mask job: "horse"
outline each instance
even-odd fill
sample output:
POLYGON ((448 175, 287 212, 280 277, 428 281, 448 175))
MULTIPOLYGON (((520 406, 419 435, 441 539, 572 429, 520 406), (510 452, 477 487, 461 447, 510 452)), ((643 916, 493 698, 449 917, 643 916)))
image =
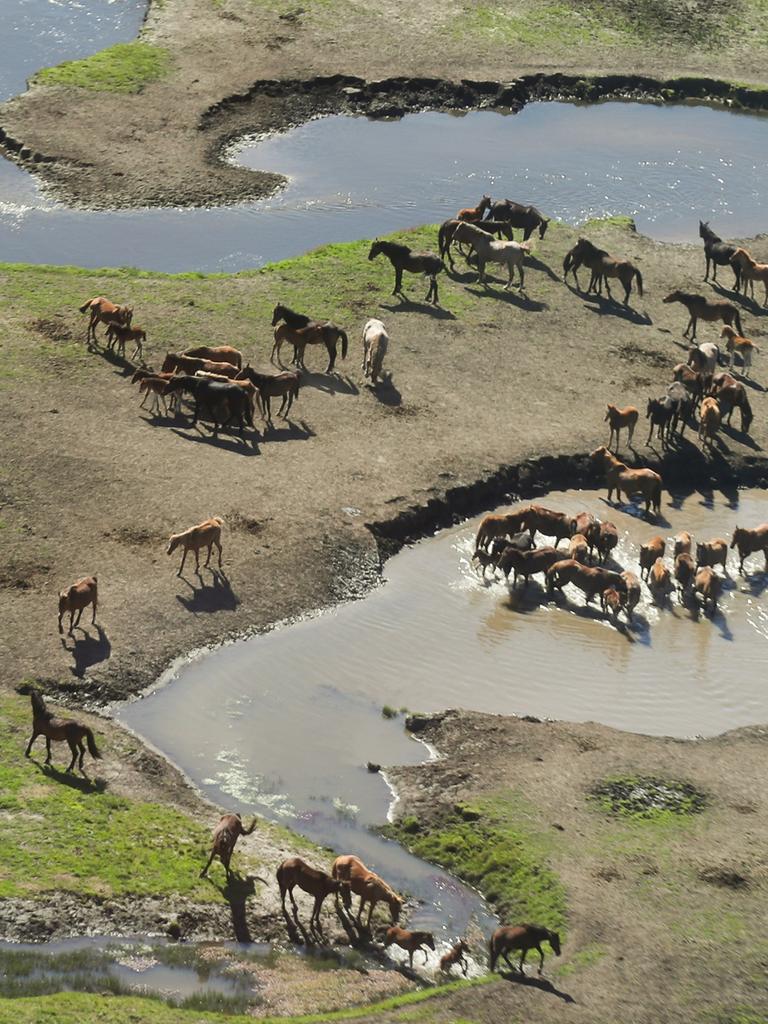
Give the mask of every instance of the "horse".
POLYGON ((753 529, 736 527, 731 540, 730 549, 737 547, 740 559, 739 570, 740 574, 744 572, 744 562, 746 557, 759 551, 763 552, 765 559, 765 571, 768 572, 768 524, 763 524, 753 529))
POLYGON ((402 291, 402 278, 403 272, 422 274, 430 279, 430 285, 424 301, 428 302, 432 301, 435 306, 439 305, 437 275, 446 269, 441 258, 431 253, 415 253, 406 245, 386 240, 375 239, 368 253, 369 262, 382 253, 388 258, 395 271, 395 283, 392 294, 405 297, 402 291))
POLYGON ((449 974, 453 965, 459 965, 464 976, 467 977, 468 966, 468 962, 465 954, 470 952, 470 948, 464 939, 459 939, 448 952, 447 952, 440 958, 439 965, 441 972, 449 974))
POLYGON ((306 327, 311 323, 320 323, 303 314, 298 313, 283 304, 279 303, 274 308, 271 324, 274 328, 282 319, 290 326, 296 328, 306 327))
POLYGON ((250 835, 256 828, 258 820, 255 816, 251 824, 248 828, 243 826, 240 814, 236 813, 230 813, 222 816, 213 833, 212 848, 208 861, 200 872, 199 878, 205 878, 215 856, 219 857, 225 869, 227 879, 231 877, 230 863, 234 848, 239 837, 250 835))
POLYGON ((760 281, 764 287, 764 297, 763 308, 768 304, 768 264, 757 262, 744 248, 737 248, 729 261, 734 270, 738 269, 743 286, 743 293, 746 299, 748 286, 750 291, 750 296, 754 302, 754 281, 760 281))
POLYGON ((487 514, 482 520, 478 529, 475 546, 476 550, 481 549, 487 549, 490 542, 495 538, 510 536, 526 528, 526 519, 531 507, 527 506, 510 513, 503 514, 493 513, 487 514))
POLYGON ((531 205, 523 205, 507 199, 491 204, 486 218, 492 220, 505 221, 513 227, 524 229, 524 241, 528 240, 535 229, 539 230, 539 238, 543 239, 550 221, 535 207, 531 205))
POLYGON ((285 859, 278 867, 276 873, 283 913, 286 914, 285 899, 287 893, 291 900, 295 917, 297 917, 298 909, 293 893, 296 886, 314 897, 314 904, 310 920, 310 928, 321 932, 320 915, 323 903, 329 894, 342 892, 345 903, 348 903, 349 883, 332 877, 324 871, 314 868, 298 857, 285 859))
POLYGON ((703 448, 712 448, 714 444, 714 439, 721 425, 722 419, 719 403, 714 397, 704 397, 699 410, 699 425, 698 436, 703 448))
POLYGON ((82 772, 86 744, 92 758, 101 760, 101 754, 98 750, 92 730, 87 726, 70 719, 64 720, 58 719, 48 709, 42 696, 37 689, 32 689, 30 693, 32 708, 33 730, 25 752, 25 757, 30 757, 33 744, 37 737, 41 735, 45 737, 47 754, 45 764, 51 764, 51 741, 67 741, 72 754, 71 761, 66 770, 72 771, 79 754, 79 768, 82 772))
POLYGON ((283 367, 280 357, 280 349, 285 342, 294 346, 294 355, 292 363, 301 369, 305 369, 304 354, 307 345, 324 344, 328 353, 329 361, 325 371, 328 375, 333 372, 336 360, 338 343, 341 342, 341 358, 345 359, 347 355, 348 339, 346 332, 340 327, 330 321, 322 322, 312 322, 302 327, 294 327, 284 321, 275 326, 274 341, 270 359, 273 364, 283 367))
POLYGON ((108 349, 112 351, 116 349, 118 356, 125 356, 125 346, 128 341, 133 342, 135 346, 131 359, 135 360, 137 356, 143 360, 143 345, 146 341, 146 332, 140 327, 111 322, 107 325, 106 336, 108 349))
POLYGON ((748 378, 752 363, 753 353, 759 353, 759 346, 752 340, 741 336, 730 326, 724 325, 719 336, 727 338, 726 349, 730 356, 729 363, 729 368, 733 368, 734 354, 740 354, 743 365, 743 377, 748 378))
MULTIPOLYGON (((453 269, 455 265, 451 252, 451 245, 457 242, 460 252, 463 252, 462 247, 461 228, 466 222, 454 219, 443 222, 440 227, 438 233, 438 244, 439 254, 441 258, 447 257, 450 268, 453 269)), ((493 237, 503 236, 508 240, 514 240, 513 232, 509 222, 485 220, 474 225, 493 237)))
POLYGON ((568 552, 568 558, 579 562, 583 564, 588 564, 589 554, 589 544, 586 538, 583 534, 578 533, 572 535, 569 541, 568 552))
POLYGON ((744 385, 738 382, 719 385, 714 394, 720 409, 721 417, 730 425, 732 414, 735 408, 739 408, 741 416, 741 429, 743 434, 748 434, 752 423, 754 414, 744 385))
POLYGON ((663 482, 661 476, 654 471, 646 468, 631 469, 615 457, 604 445, 591 453, 590 458, 594 461, 601 461, 606 474, 606 482, 608 490, 607 499, 610 503, 614 489, 620 503, 622 490, 630 501, 633 496, 639 495, 645 502, 645 511, 648 515, 652 506, 656 514, 660 513, 663 482))
POLYGON ((281 404, 277 415, 287 418, 294 400, 298 400, 301 380, 299 372, 295 371, 285 371, 272 375, 259 373, 247 365, 240 373, 238 380, 246 379, 254 385, 260 400, 267 423, 272 423, 271 412, 271 397, 281 397, 281 404))
POLYGON ((694 583, 694 589, 695 593, 701 596, 705 613, 709 604, 711 615, 717 610, 717 602, 722 584, 720 577, 709 567, 704 567, 696 571, 694 583))
POLYGON ((425 946, 434 951, 435 947, 434 937, 432 933, 424 931, 411 931, 394 926, 387 929, 384 945, 386 949, 391 945, 395 944, 408 951, 409 957, 409 967, 413 970, 413 956, 418 949, 424 953, 424 964, 428 962, 428 954, 424 948, 425 946))
POLYGON ((167 416, 168 412, 168 406, 166 401, 165 390, 166 386, 173 375, 169 374, 157 374, 159 375, 148 374, 140 380, 139 392, 144 393, 144 397, 140 403, 139 408, 146 408, 145 404, 150 395, 154 396, 153 413, 156 414, 159 410, 159 402, 162 402, 164 411, 167 416))
POLYGON ((609 422, 610 430, 608 446, 609 450, 615 433, 616 439, 616 450, 618 451, 620 444, 620 430, 625 427, 628 432, 627 444, 631 448, 634 431, 639 417, 639 410, 635 407, 631 406, 621 409, 612 404, 608 404, 604 422, 609 422))
POLYGON ((491 197, 487 195, 483 195, 476 207, 472 208, 464 208, 458 211, 456 219, 463 222, 476 222, 482 220, 484 214, 491 206, 492 202, 491 197))
MULTIPOLYGON (((244 424, 254 427, 251 397, 241 386, 242 382, 232 380, 226 381, 182 374, 173 376, 165 385, 164 394, 170 394, 187 392, 195 398, 195 405, 190 426, 194 427, 202 415, 213 423, 214 438, 221 427, 231 423, 238 428, 241 437, 244 441, 244 424)), ((229 367, 236 375, 239 371, 234 367, 229 367)))
POLYGON ((587 290, 601 293, 604 282, 608 298, 612 297, 608 278, 615 278, 619 280, 625 291, 624 305, 628 307, 633 281, 637 281, 638 294, 643 297, 643 281, 641 272, 636 266, 626 259, 618 259, 606 253, 591 261, 592 278, 587 290))
POLYGON ((659 399, 648 398, 646 412, 646 418, 650 420, 648 437, 646 441, 646 446, 650 445, 655 429, 663 447, 668 444, 675 417, 676 404, 668 395, 667 395, 659 399))
POLYGON ((97 608, 98 595, 97 576, 80 578, 66 590, 60 592, 58 602, 58 631, 62 634, 62 618, 66 611, 70 612, 70 621, 68 635, 72 635, 74 628, 78 626, 84 609, 90 605, 93 605, 92 616, 92 624, 94 624, 97 608))
POLYGON ((605 616, 609 611, 613 618, 617 620, 621 611, 625 606, 623 597, 618 590, 612 587, 607 587, 600 595, 601 610, 605 616))
POLYGON ((718 564, 722 565, 723 571, 726 572, 728 549, 728 544, 726 540, 722 538, 716 538, 711 541, 696 543, 696 571, 703 566, 714 566, 718 564))
POLYGON ((719 357, 720 353, 719 346, 712 342, 706 342, 697 346, 693 346, 689 349, 687 363, 693 370, 705 376, 714 374, 719 364, 719 357))
POLYGON ((691 534, 687 531, 682 531, 674 537, 674 542, 673 557, 676 558, 680 554, 690 554, 692 549, 692 539, 691 534))
POLYGON ((183 546, 183 555, 181 565, 177 575, 181 576, 187 555, 190 550, 194 552, 196 560, 196 572, 199 573, 199 553, 201 548, 207 547, 208 553, 204 568, 209 565, 213 546, 217 548, 219 569, 222 565, 222 558, 221 531, 225 521, 217 515, 207 520, 169 538, 169 544, 166 555, 171 555, 179 546, 183 546))
POLYGON ((598 266, 603 258, 610 258, 608 252, 601 249, 585 238, 579 237, 576 243, 566 254, 563 261, 563 280, 566 281, 569 272, 573 274, 577 289, 581 290, 577 275, 578 269, 583 265, 588 267, 592 273, 589 286, 587 291, 592 290, 594 278, 594 267, 598 266))
POLYGON ((238 370, 242 368, 243 357, 241 352, 237 349, 231 346, 201 346, 194 348, 186 349, 183 354, 184 356, 208 360, 212 362, 227 363, 236 367, 238 370))
POLYGON ((363 350, 362 370, 364 378, 370 379, 371 384, 375 387, 382 372, 383 362, 388 349, 389 337, 384 324, 380 319, 372 318, 365 323, 362 334, 363 350))
POLYGON ((624 592, 624 605, 627 615, 628 622, 632 620, 634 609, 640 601, 641 595, 641 586, 640 581, 635 574, 629 571, 624 571, 620 574, 623 582, 624 592))
POLYGON ((472 246, 477 255, 478 279, 479 283, 485 283, 485 267, 488 262, 499 263, 507 266, 508 280, 504 290, 512 288, 514 269, 518 269, 520 290, 524 287, 524 258, 532 249, 531 243, 526 242, 520 243, 513 241, 498 241, 474 224, 463 224, 456 232, 455 237, 465 241, 472 246))
POLYGON ((503 957, 510 969, 515 970, 507 955, 513 950, 520 950, 519 973, 524 974, 523 967, 529 949, 536 949, 540 958, 538 973, 543 974, 544 954, 540 946, 543 941, 547 940, 556 956, 561 954, 560 939, 558 933, 536 924, 523 924, 516 926, 500 926, 493 932, 489 944, 489 966, 491 972, 495 972, 499 956, 503 957))
POLYGON ((674 575, 678 585, 678 594, 681 601, 692 585, 695 577, 696 569, 694 561, 690 553, 682 551, 676 554, 674 561, 674 575))
POLYGON ((538 532, 545 536, 556 538, 555 547, 559 544, 560 540, 567 539, 572 535, 571 525, 573 520, 564 513, 558 512, 537 505, 532 505, 528 508, 525 518, 525 526, 529 532, 532 541, 538 532))
POLYGON ((601 593, 608 587, 613 587, 621 592, 624 588, 623 581, 620 574, 600 567, 593 567, 585 566, 573 559, 565 558, 551 565, 546 574, 547 589, 550 594, 556 589, 562 590, 565 585, 570 584, 574 585, 584 593, 586 603, 590 604, 596 595, 601 593))
POLYGON ((706 265, 704 281, 708 280, 711 263, 713 271, 713 281, 717 280, 716 275, 718 266, 723 266, 730 264, 734 272, 735 278, 735 290, 739 292, 740 282, 740 276, 739 267, 730 262, 738 247, 730 243, 724 242, 709 226, 709 222, 699 221, 699 235, 704 243, 706 265))
POLYGON ((133 313, 132 307, 117 305, 102 296, 98 296, 87 301, 78 309, 80 313, 90 312, 90 318, 87 330, 86 341, 92 340, 96 344, 96 326, 100 322, 106 325, 115 324, 130 326, 133 313))
POLYGON ((365 927, 369 931, 372 914, 377 902, 385 902, 389 908, 393 925, 398 921, 404 900, 385 882, 376 874, 370 871, 360 859, 353 855, 343 855, 336 858, 332 866, 332 877, 348 884, 350 893, 361 896, 357 916, 357 922, 362 928, 362 915, 365 904, 369 904, 368 916, 365 927))
POLYGON ((680 363, 673 366, 673 382, 682 384, 690 396, 694 399, 703 398, 706 390, 707 381, 705 375, 699 372, 694 371, 686 364, 680 363))
POLYGON ((639 557, 639 561, 641 573, 641 579, 647 579, 651 568, 658 558, 662 558, 665 552, 665 539, 657 535, 652 538, 640 547, 639 557))
POLYGON ((655 560, 648 575, 647 583, 650 590, 656 603, 665 603, 669 594, 673 588, 670 571, 664 563, 663 559, 660 557, 655 560))
POLYGON ((527 586, 531 575, 548 572, 551 567, 565 558, 565 552, 554 547, 544 547, 523 551, 511 545, 505 549, 498 561, 497 566, 504 574, 507 580, 510 572, 514 570, 513 581, 513 589, 517 583, 518 576, 522 575, 524 579, 524 586, 527 586))
POLYGON ((734 304, 724 300, 712 300, 698 294, 675 290, 666 296, 662 301, 666 304, 678 302, 686 306, 689 314, 689 323, 682 337, 688 337, 691 330, 690 341, 694 340, 696 336, 696 329, 698 318, 710 323, 721 319, 728 327, 735 323, 737 331, 742 334, 742 328, 739 310, 734 304))
POLYGON ((229 362, 204 359, 176 353, 168 352, 165 357, 161 367, 161 372, 166 373, 184 374, 192 376, 200 370, 232 379, 238 375, 238 368, 229 362))
POLYGON ((598 533, 595 544, 598 554, 598 561, 603 564, 607 559, 609 554, 617 547, 619 538, 616 526, 610 522, 601 522, 598 529, 598 533))

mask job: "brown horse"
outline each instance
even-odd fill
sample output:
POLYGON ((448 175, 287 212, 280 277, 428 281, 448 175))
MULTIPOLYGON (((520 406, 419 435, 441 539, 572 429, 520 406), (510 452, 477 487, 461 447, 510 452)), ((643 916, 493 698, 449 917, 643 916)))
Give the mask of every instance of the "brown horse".
POLYGON ((675 556, 674 571, 674 575, 678 585, 678 595, 682 601, 688 591, 693 584, 696 572, 696 568, 691 553, 682 551, 675 556))
POLYGON ((714 391, 713 396, 718 402, 722 419, 730 426, 733 410, 738 408, 741 416, 741 429, 743 433, 748 434, 753 420, 753 413, 746 389, 742 383, 734 381, 730 383, 723 383, 714 391))
POLYGON ((125 350, 126 342, 133 342, 135 347, 130 360, 135 360, 137 356, 143 360, 143 345, 146 341, 146 333, 141 327, 109 322, 107 327, 106 336, 109 350, 116 351, 118 356, 125 356, 125 350))
POLYGON ((240 377, 250 381, 256 388, 263 408, 265 417, 268 424, 272 424, 271 411, 271 397, 281 397, 281 404, 277 415, 287 418, 294 400, 298 400, 301 380, 300 373, 296 371, 286 371, 276 374, 262 374, 255 371, 250 366, 246 366, 240 373, 240 377))
POLYGON ((409 967, 413 970, 413 956, 418 949, 424 953, 424 963, 428 962, 429 957, 424 947, 434 950, 435 946, 434 937, 432 933, 424 931, 411 931, 395 926, 386 929, 385 948, 395 944, 406 950, 409 955, 409 967))
POLYGON ((33 744, 36 738, 41 735, 45 736, 47 753, 45 764, 51 764, 51 741, 67 741, 73 756, 66 772, 72 771, 79 754, 79 767, 82 772, 86 742, 90 755, 95 759, 100 759, 101 755, 96 745, 93 733, 89 727, 75 721, 58 719, 47 708, 43 697, 35 688, 30 691, 33 719, 33 731, 25 752, 25 757, 30 757, 33 744))
POLYGON ((612 522, 600 522, 598 529, 598 533, 595 544, 598 554, 598 559, 600 563, 604 563, 612 551, 617 547, 619 539, 617 527, 612 522))
POLYGON ((571 538, 571 518, 564 513, 554 511, 538 505, 531 505, 528 509, 525 516, 525 527, 529 532, 532 540, 534 540, 537 532, 547 537, 555 538, 555 548, 561 540, 571 538))
POLYGON ((703 566, 714 566, 720 563, 725 573, 727 564, 728 544, 724 538, 715 538, 713 540, 696 544, 696 570, 703 566))
POLYGON ((729 354, 729 368, 733 368, 735 353, 741 356, 743 367, 743 377, 749 378, 753 355, 760 352, 759 346, 752 340, 741 336, 731 327, 726 325, 722 327, 720 338, 726 337, 726 350, 729 354))
POLYGON ((458 211, 456 219, 460 221, 475 222, 481 221, 485 213, 491 206, 492 201, 490 196, 484 195, 475 208, 464 208, 458 211))
POLYGON ((763 306, 768 305, 768 264, 756 262, 744 248, 737 248, 730 260, 731 265, 739 270, 741 279, 744 283, 743 293, 746 298, 748 285, 751 297, 754 301, 754 284, 756 280, 764 285, 764 299, 763 306))
POLYGON ((704 567, 697 570, 695 575, 694 588, 695 593, 701 597, 704 610, 706 614, 708 606, 712 615, 717 609, 717 603, 722 585, 722 581, 712 568, 708 567, 704 567))
POLYGON ((743 528, 737 526, 734 531, 730 546, 732 550, 736 546, 740 557, 739 572, 743 574, 745 558, 754 553, 762 551, 765 559, 765 571, 768 572, 768 524, 763 524, 753 529, 743 528))
POLYGON ((459 939, 448 952, 444 954, 440 959, 439 966, 441 971, 445 973, 450 973, 452 966, 459 965, 465 977, 468 969, 468 962, 465 955, 470 952, 470 948, 464 939, 459 939))
POLYGON ((640 547, 639 558, 639 563, 641 571, 641 579, 647 579, 650 572, 651 568, 658 558, 663 558, 665 551, 665 541, 663 537, 656 535, 640 547))
POLYGON ((718 401, 711 397, 705 397, 702 402, 699 411, 700 416, 698 435, 704 449, 712 449, 714 445, 714 440, 722 422, 722 416, 718 401))
POLYGON ((393 925, 398 921, 404 900, 376 874, 370 871, 360 859, 353 855, 343 855, 336 858, 332 866, 332 877, 348 884, 351 893, 359 895, 360 901, 356 921, 362 928, 362 915, 365 904, 369 904, 368 915, 365 927, 369 931, 372 914, 377 902, 385 902, 389 908, 393 925))
POLYGON ((236 378, 239 372, 238 368, 231 363, 224 361, 216 361, 184 355, 177 353, 166 353, 161 369, 163 373, 168 372, 172 373, 194 375, 199 371, 203 371, 232 379, 236 378))
POLYGON ((689 314, 689 321, 682 337, 688 337, 690 331, 690 339, 695 340, 697 323, 699 319, 708 322, 722 321, 729 326, 735 324, 739 334, 743 333, 739 310, 733 303, 720 299, 714 300, 698 294, 675 290, 666 296, 662 301, 667 304, 679 302, 685 306, 689 314))
POLYGON ((237 349, 231 346, 201 346, 185 350, 183 354, 188 357, 198 358, 216 362, 227 363, 241 369, 243 360, 242 353, 237 349))
POLYGON ((284 860, 279 866, 276 873, 283 912, 286 913, 285 902, 286 893, 290 897, 295 917, 297 917, 298 909, 293 893, 295 886, 314 897, 314 904, 310 920, 310 928, 321 932, 320 913, 325 900, 331 893, 341 893, 346 906, 349 904, 349 886, 347 882, 333 878, 324 871, 312 867, 300 858, 295 857, 284 860))
POLYGON ((305 327, 296 328, 282 321, 274 329, 274 343, 270 359, 273 364, 283 366, 280 360, 280 349, 285 342, 294 346, 293 364, 302 369, 306 369, 304 358, 305 350, 307 345, 324 344, 328 353, 329 361, 325 373, 333 372, 337 355, 337 343, 341 341, 341 358, 345 359, 347 354, 348 340, 346 332, 341 328, 330 322, 317 323, 312 321, 305 327))
POLYGON ((228 880, 231 874, 230 863, 234 848, 239 837, 250 835, 255 829, 259 821, 255 816, 249 828, 243 826, 240 814, 236 813, 231 813, 223 815, 213 832, 212 848, 208 861, 200 873, 200 878, 206 877, 208 871, 215 857, 218 855, 224 867, 228 880))
POLYGON ((129 326, 131 322, 133 311, 131 307, 116 305, 101 295, 84 303, 78 310, 82 313, 89 312, 90 316, 87 332, 86 340, 96 342, 96 334, 95 329, 98 323, 104 323, 105 325, 114 324, 129 326))
POLYGON ((546 573, 553 564, 563 560, 566 556, 565 552, 553 547, 544 547, 523 551, 511 545, 504 550, 498 561, 498 567, 508 579, 510 571, 514 571, 513 586, 516 586, 518 576, 523 576, 525 586, 527 586, 531 575, 546 573))
MULTIPOLYGON (((464 240, 461 228, 467 222, 456 219, 452 219, 442 223, 438 232, 438 250, 441 258, 447 258, 449 265, 453 270, 455 265, 451 251, 451 246, 457 243, 460 253, 465 254, 462 247, 464 240)), ((502 234, 507 240, 514 240, 513 229, 507 221, 484 220, 474 225, 495 238, 502 234)))
POLYGON ((614 405, 608 403, 604 422, 609 422, 610 432, 608 446, 610 450, 615 433, 616 439, 616 450, 618 451, 620 444, 620 430, 625 427, 628 432, 627 444, 631 448, 634 431, 639 417, 639 411, 636 407, 630 406, 620 409, 614 405))
POLYGON ((624 606, 626 610, 628 621, 632 621, 633 611, 640 601, 641 595, 641 584, 636 575, 629 571, 623 571, 621 575, 625 590, 624 599, 624 606))
POLYGON ((70 614, 70 621, 68 634, 72 634, 73 628, 78 626, 84 609, 90 605, 93 605, 92 620, 94 625, 97 608, 98 595, 97 576, 81 578, 66 590, 60 592, 58 603, 58 632, 62 633, 62 619, 67 610, 70 614))
POLYGON ((622 491, 630 501, 633 496, 640 496, 645 502, 645 511, 648 515, 652 506, 656 514, 660 514, 663 483, 660 475, 648 468, 631 469, 615 457, 604 445, 591 453, 590 458, 594 461, 600 461, 605 471, 608 491, 607 499, 610 503, 614 489, 617 496, 617 502, 621 502, 622 491))
POLYGON ((523 967, 528 951, 533 948, 538 951, 540 958, 538 973, 542 973, 544 961, 544 954, 540 946, 543 941, 548 941, 555 955, 560 955, 561 951, 560 941, 558 933, 541 926, 533 924, 524 924, 516 926, 501 926, 494 931, 489 944, 490 961, 489 966, 491 972, 495 971, 499 956, 503 957, 510 969, 515 970, 507 955, 514 950, 520 950, 519 973, 523 974, 523 967))
POLYGON ((224 524, 222 517, 215 516, 205 521, 169 538, 169 545, 166 554, 171 555, 179 546, 183 546, 183 555, 181 564, 177 575, 181 575, 187 555, 191 549, 194 553, 196 560, 196 572, 199 572, 199 554, 201 548, 206 547, 208 552, 204 568, 209 565, 213 545, 218 549, 218 564, 220 569, 222 565, 221 529, 224 524))
POLYGON ((628 305, 633 280, 637 280, 639 294, 643 296, 643 284, 641 272, 631 262, 613 257, 606 251, 599 248, 582 236, 567 254, 564 260, 564 279, 570 271, 579 287, 576 271, 583 265, 591 270, 591 278, 586 292, 601 292, 603 283, 605 283, 608 298, 612 298, 608 278, 618 278, 625 290, 624 304, 628 305))
POLYGON ((565 585, 570 584, 574 585, 585 594, 586 603, 590 604, 596 595, 600 594, 609 587, 616 589, 621 593, 624 588, 624 583, 620 574, 598 567, 591 567, 585 566, 573 559, 562 559, 551 566, 546 573, 547 587, 548 593, 553 593, 555 589, 562 590, 565 585))
POLYGON ((492 513, 485 516, 480 523, 476 537, 476 550, 487 549, 491 541, 496 538, 511 536, 526 528, 526 517, 530 510, 530 505, 511 513, 504 514, 492 513))

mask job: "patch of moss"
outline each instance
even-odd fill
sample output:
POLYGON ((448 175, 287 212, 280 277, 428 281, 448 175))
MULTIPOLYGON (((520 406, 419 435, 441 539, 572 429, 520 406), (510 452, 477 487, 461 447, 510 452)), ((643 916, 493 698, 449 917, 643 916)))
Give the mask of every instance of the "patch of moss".
POLYGON ((132 42, 116 44, 84 59, 69 61, 38 71, 31 80, 32 84, 59 85, 93 90, 126 93, 137 93, 145 86, 166 76, 171 68, 170 54, 167 49, 136 40, 132 42))
POLYGON ((702 811, 706 802, 706 795, 695 788, 691 783, 648 776, 617 776, 603 780, 591 788, 590 795, 605 812, 636 819, 654 819, 665 818, 670 815, 681 816, 696 814, 702 811))
POLYGON ((530 825, 533 815, 516 794, 506 791, 463 806, 414 826, 414 818, 404 818, 385 828, 386 834, 396 839, 417 855, 454 873, 463 880, 477 887, 505 920, 532 920, 553 929, 563 930, 566 917, 566 895, 562 884, 552 869, 547 866, 547 857, 552 841, 530 825))

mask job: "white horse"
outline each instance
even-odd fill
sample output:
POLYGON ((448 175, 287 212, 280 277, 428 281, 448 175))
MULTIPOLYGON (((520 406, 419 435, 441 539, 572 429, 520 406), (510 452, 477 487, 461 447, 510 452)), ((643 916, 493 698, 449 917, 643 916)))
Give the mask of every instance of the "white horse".
POLYGON ((485 232, 471 224, 464 224, 462 231, 462 240, 468 242, 476 252, 478 263, 478 279, 480 283, 485 283, 485 267, 488 262, 499 263, 507 266, 509 278, 505 290, 512 288, 514 269, 517 268, 519 275, 519 288, 524 288, 524 272, 523 263, 525 255, 531 253, 533 246, 531 242, 502 241, 497 240, 485 232))
POLYGON ((385 326, 381 320, 372 317, 364 324, 362 337, 363 343, 363 356, 362 369, 364 377, 369 378, 373 385, 377 385, 377 378, 381 375, 383 362, 388 348, 389 338, 385 326))
POLYGON ((718 364, 720 351, 718 345, 712 342, 706 342, 693 347, 689 351, 688 364, 695 372, 702 372, 706 374, 712 374, 716 371, 718 364))

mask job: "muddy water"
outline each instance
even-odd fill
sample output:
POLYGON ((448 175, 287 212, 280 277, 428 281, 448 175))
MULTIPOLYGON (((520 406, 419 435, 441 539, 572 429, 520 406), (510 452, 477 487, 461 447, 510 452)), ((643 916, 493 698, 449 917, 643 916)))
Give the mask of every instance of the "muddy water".
POLYGON ((67 60, 80 59, 115 43, 132 41, 136 36, 147 10, 147 0, 2 0, 0 7, 2 15, 2 37, 0 43, 0 102, 23 91, 28 78, 41 68, 51 66, 67 60))
POLYGON ((515 116, 485 111, 459 115, 425 112, 388 122, 345 116, 320 118, 286 133, 238 146, 229 158, 250 167, 288 174, 289 186, 269 200, 216 209, 89 212, 71 209, 46 199, 31 176, 7 161, 0 161, 0 236, 4 260, 89 266, 130 265, 166 271, 233 271, 300 254, 320 244, 368 237, 427 222, 440 222, 485 193, 534 203, 547 213, 574 224, 596 215, 623 214, 635 216, 639 230, 664 240, 696 240, 698 218, 710 218, 723 237, 751 236, 768 225, 763 177, 768 157, 768 121, 761 117, 699 107, 608 103, 584 107, 561 103, 534 103, 515 116))
MULTIPOLYGON (((395 883, 426 902, 416 919, 420 925, 442 928, 442 934, 460 931, 479 906, 462 886, 368 831, 385 820, 389 795, 379 777, 366 772, 365 762, 414 763, 426 752, 405 735, 400 722, 382 718, 382 705, 428 711, 457 706, 493 712, 536 715, 576 721, 595 720, 632 731, 679 736, 713 735, 737 726, 768 720, 768 700, 762 672, 768 650, 768 579, 760 573, 740 579, 731 567, 719 613, 711 620, 675 603, 661 610, 644 595, 632 630, 617 630, 571 592, 559 603, 547 603, 538 584, 511 595, 503 583, 483 583, 470 566, 476 520, 415 545, 386 563, 386 583, 364 600, 197 658, 151 695, 120 710, 117 716, 177 762, 210 797, 224 804, 258 811, 340 851, 355 851, 395 883)), ((693 495, 664 508, 666 534, 686 528, 701 539, 730 534, 734 525, 768 521, 768 495, 744 491, 732 497, 693 495)), ((586 509, 617 524, 621 539, 615 557, 622 566, 637 570, 638 546, 655 532, 631 508, 611 509, 596 491, 549 494, 544 504, 570 513, 586 509)))

